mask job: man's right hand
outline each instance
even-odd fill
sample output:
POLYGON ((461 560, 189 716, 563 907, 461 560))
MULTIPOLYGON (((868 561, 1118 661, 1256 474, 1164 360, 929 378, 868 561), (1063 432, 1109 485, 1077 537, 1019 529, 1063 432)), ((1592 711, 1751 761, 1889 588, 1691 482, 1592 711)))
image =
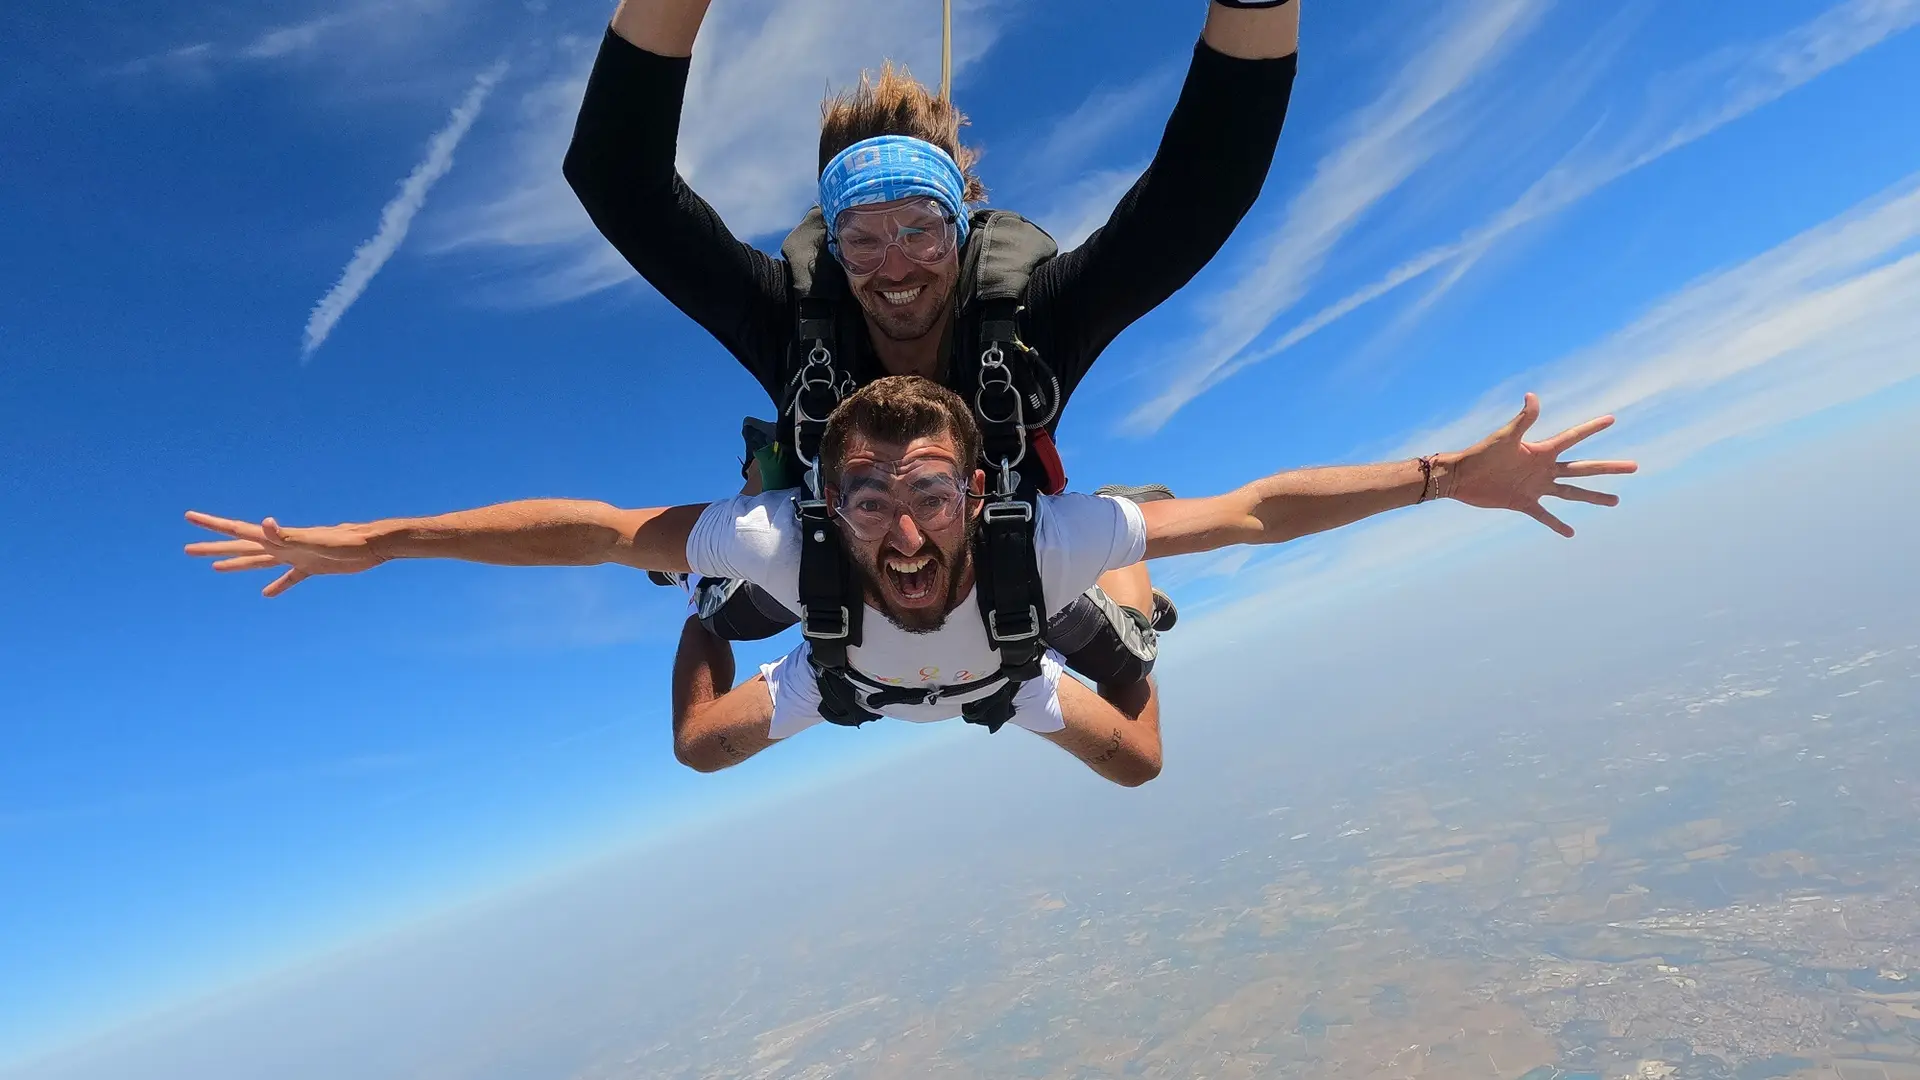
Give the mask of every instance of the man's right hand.
POLYGON ((189 522, 232 538, 220 541, 204 541, 185 545, 185 554, 200 557, 219 557, 211 564, 214 571, 227 572, 286 567, 286 571, 263 589, 262 596, 275 597, 311 576, 358 573, 386 560, 372 551, 365 530, 354 525, 283 529, 270 516, 258 525, 188 510, 185 516, 189 522))

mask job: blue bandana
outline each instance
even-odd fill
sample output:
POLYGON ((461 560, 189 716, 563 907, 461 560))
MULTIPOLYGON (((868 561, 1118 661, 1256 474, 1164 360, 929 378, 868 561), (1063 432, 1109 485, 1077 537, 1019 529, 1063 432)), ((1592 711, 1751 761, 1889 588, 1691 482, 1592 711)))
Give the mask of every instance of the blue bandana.
POLYGON ((957 219, 957 243, 964 244, 969 229, 964 201, 965 178, 957 163, 940 147, 910 136, 888 135, 857 142, 830 159, 819 179, 819 200, 829 231, 845 209, 913 197, 933 198, 957 219))

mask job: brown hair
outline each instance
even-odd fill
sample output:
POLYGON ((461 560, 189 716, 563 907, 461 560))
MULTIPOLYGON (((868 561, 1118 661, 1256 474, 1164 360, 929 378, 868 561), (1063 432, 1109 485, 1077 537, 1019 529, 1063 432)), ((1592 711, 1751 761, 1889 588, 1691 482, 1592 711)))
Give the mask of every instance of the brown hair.
POLYGON ((858 86, 823 101, 819 153, 819 170, 823 172, 832 158, 853 144, 882 135, 901 135, 917 138, 940 147, 953 157, 965 177, 964 200, 972 204, 985 200, 987 192, 973 168, 980 155, 976 149, 961 145, 958 132, 969 120, 955 105, 912 77, 904 66, 896 68, 891 61, 885 62, 877 78, 863 70, 858 86))
POLYGON ((820 444, 819 457, 823 475, 836 479, 842 467, 850 438, 856 432, 873 440, 904 444, 918 438, 952 435, 964 479, 970 477, 980 454, 979 429, 967 404, 954 391, 921 376, 888 376, 868 383, 840 402, 832 412, 820 444))

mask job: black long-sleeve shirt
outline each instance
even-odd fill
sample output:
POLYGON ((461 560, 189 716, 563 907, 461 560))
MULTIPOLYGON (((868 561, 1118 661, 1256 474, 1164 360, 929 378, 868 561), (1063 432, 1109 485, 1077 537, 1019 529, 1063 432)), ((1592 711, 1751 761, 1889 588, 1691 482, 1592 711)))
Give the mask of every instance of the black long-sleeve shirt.
MULTIPOLYGON (((1182 288, 1218 251, 1258 196, 1275 152, 1296 71, 1296 57, 1254 60, 1229 57, 1200 42, 1153 162, 1118 204, 1107 223, 1076 248, 1042 264, 1030 279, 1020 326, 1022 339, 1036 349, 1061 380, 1062 402, 1117 334, 1182 288)), ((609 30, 597 56, 564 165, 565 176, 600 231, 649 283, 726 347, 778 403, 782 400, 785 358, 795 323, 787 263, 736 239, 710 205, 686 185, 675 169, 676 142, 691 59, 666 57, 636 47, 609 30)), ((855 359, 855 370, 874 370, 868 357, 855 359)), ((871 353, 865 338, 852 345, 871 353)))

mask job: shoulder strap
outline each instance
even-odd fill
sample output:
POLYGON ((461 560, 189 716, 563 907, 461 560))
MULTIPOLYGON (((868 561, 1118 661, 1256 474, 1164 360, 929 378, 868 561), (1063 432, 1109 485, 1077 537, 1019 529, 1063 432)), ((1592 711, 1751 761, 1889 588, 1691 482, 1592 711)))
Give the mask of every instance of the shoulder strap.
POLYGON ((974 211, 969 220, 970 233, 961 273, 961 295, 976 301, 1022 301, 1033 272, 1058 254, 1058 245, 1044 229, 1017 213, 994 208, 974 211))
POLYGON ((956 344, 956 357, 967 357, 967 364, 956 363, 954 386, 970 399, 982 430, 982 451, 989 473, 1026 464, 1026 476, 1013 472, 1015 490, 1057 492, 1065 483, 1057 468, 1042 468, 1040 460, 1027 461, 1028 434, 1049 427, 1058 414, 1061 396, 1058 380, 1038 352, 1020 338, 1019 319, 1033 272, 1058 254, 1058 245, 1042 228, 1009 210, 976 211, 970 223, 973 231, 962 267, 962 337, 956 344))
POLYGON ((799 461, 809 466, 815 457, 828 414, 854 382, 840 339, 840 301, 848 293, 844 273, 828 251, 826 226, 819 207, 815 206, 783 241, 781 250, 788 270, 795 320, 794 334, 788 344, 785 384, 788 398, 780 426, 783 434, 790 433, 799 461))
MULTIPOLYGON (((810 643, 815 666, 828 672, 847 667, 847 649, 860 645, 863 604, 860 587, 841 543, 838 526, 826 504, 817 462, 821 438, 832 409, 854 384, 839 345, 837 301, 846 289, 845 277, 827 251, 825 223, 816 206, 782 243, 794 296, 795 334, 789 346, 787 422, 791 429, 796 458, 806 471, 796 509, 802 543, 799 580, 803 635, 810 643)), ((830 680, 822 677, 823 696, 830 680)))
POLYGON ((827 249, 827 231, 821 207, 814 206, 781 243, 781 253, 787 264, 792 288, 796 296, 826 295, 830 298, 834 290, 844 293, 846 286, 844 274, 827 249))
POLYGON ((1058 253, 1058 246, 1042 228, 1009 211, 977 212, 963 276, 971 338, 973 407, 981 429, 983 457, 991 491, 975 541, 976 596, 989 641, 999 653, 1006 684, 990 697, 968 704, 963 718, 996 732, 1013 714, 1013 700, 1023 683, 1041 675, 1045 601, 1033 542, 1038 492, 1052 489, 1055 479, 1028 457, 1032 432, 1043 430, 1058 412, 1059 385, 1037 353, 1020 339, 1018 317, 1033 271, 1058 253))
POLYGON ((974 556, 978 605, 991 645, 1000 653, 1002 674, 1015 684, 1039 677, 1043 644, 1045 600, 1035 549, 1035 504, 1032 498, 1013 494, 992 495, 982 511, 982 521, 975 539, 974 556))

